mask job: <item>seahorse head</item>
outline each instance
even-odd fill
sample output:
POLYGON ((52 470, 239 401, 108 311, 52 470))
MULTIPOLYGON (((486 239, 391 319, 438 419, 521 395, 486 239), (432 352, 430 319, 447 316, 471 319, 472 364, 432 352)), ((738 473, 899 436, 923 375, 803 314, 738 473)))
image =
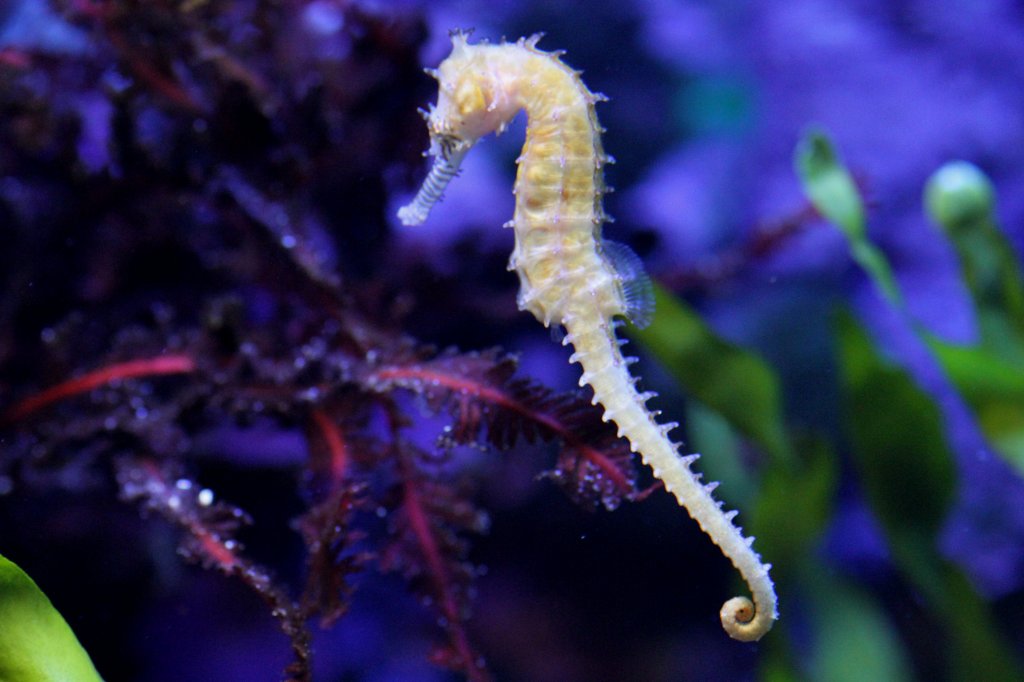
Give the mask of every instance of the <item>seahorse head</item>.
POLYGON ((517 90, 505 64, 507 57, 493 45, 485 44, 472 45, 468 43, 468 34, 460 31, 452 32, 452 52, 432 74, 439 80, 438 102, 428 111, 428 124, 432 140, 454 139, 464 144, 472 145, 480 138, 492 132, 501 132, 522 106, 517 97, 517 90))
POLYGON ((452 178, 456 176, 465 155, 480 138, 492 132, 502 132, 521 107, 516 82, 506 63, 508 57, 494 46, 486 44, 469 45, 467 32, 455 31, 451 35, 453 51, 435 70, 427 71, 439 81, 438 101, 425 112, 431 142, 428 154, 435 158, 431 170, 413 201, 399 210, 399 218, 406 226, 423 223, 452 178))

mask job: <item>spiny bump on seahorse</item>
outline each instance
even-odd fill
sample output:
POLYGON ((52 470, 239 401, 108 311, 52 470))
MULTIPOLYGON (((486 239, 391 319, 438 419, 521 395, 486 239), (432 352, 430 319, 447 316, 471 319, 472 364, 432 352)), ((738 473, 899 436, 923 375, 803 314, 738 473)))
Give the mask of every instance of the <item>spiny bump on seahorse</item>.
POLYGON ((603 211, 603 166, 613 161, 603 150, 594 104, 608 99, 587 89, 577 73, 561 60, 562 53, 538 50, 539 34, 513 42, 469 44, 466 32, 452 31, 452 53, 431 73, 439 82, 438 100, 426 113, 433 167, 412 202, 397 212, 405 225, 421 224, 459 169, 464 157, 480 138, 492 132, 500 134, 520 109, 527 112, 526 142, 517 163, 514 218, 507 225, 515 230, 515 246, 508 265, 520 278, 518 305, 547 326, 560 324, 566 331, 561 343, 575 348, 570 361, 582 365, 580 384, 592 387, 594 404, 602 405, 605 420, 615 422, 619 433, 736 567, 749 586, 754 600, 739 596, 726 601, 720 612, 723 629, 736 640, 753 641, 765 635, 777 617, 776 596, 765 565, 733 521, 736 511, 725 512, 711 494, 717 484, 702 484, 700 474, 690 470, 698 455, 680 455, 679 446, 667 436, 678 424, 659 424, 646 403, 654 394, 638 392, 628 367, 634 359, 622 355, 615 330, 623 316, 641 326, 648 323, 653 313, 653 293, 639 258, 626 246, 603 239, 602 224, 611 220, 603 211))

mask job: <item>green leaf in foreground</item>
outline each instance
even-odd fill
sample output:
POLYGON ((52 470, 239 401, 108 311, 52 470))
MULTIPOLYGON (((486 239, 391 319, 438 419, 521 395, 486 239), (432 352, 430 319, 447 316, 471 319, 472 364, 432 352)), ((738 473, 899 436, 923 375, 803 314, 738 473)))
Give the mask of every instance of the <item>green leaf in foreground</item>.
POLYGON ((686 404, 685 421, 689 444, 694 451, 713 454, 701 460, 701 470, 711 480, 726 482, 732 505, 744 512, 749 511, 748 503, 757 499, 759 486, 757 477, 745 466, 743 454, 744 445, 741 437, 722 415, 694 399, 686 404))
POLYGON ((710 330, 698 314, 661 287, 654 286, 657 314, 653 324, 645 329, 629 328, 628 333, 650 351, 688 393, 723 416, 733 428, 754 442, 775 459, 791 459, 790 450, 784 428, 778 380, 767 364, 756 356, 726 341, 710 330))
POLYGON ((814 554, 832 516, 836 489, 839 477, 838 459, 826 440, 808 437, 794 439, 798 457, 795 463, 772 462, 763 472, 760 491, 749 527, 752 535, 756 536, 762 552, 773 561, 775 578, 780 581, 795 581, 800 566, 819 565, 814 554))
POLYGON ((945 653, 951 679, 978 680, 1018 680, 1024 677, 1001 634, 995 628, 985 602, 973 591, 962 572, 943 558, 938 551, 936 538, 953 498, 956 474, 954 462, 945 440, 940 410, 904 371, 885 362, 876 351, 866 333, 847 315, 838 324, 846 426, 852 445, 852 454, 869 507, 881 524, 894 559, 944 627, 950 645, 945 653))
POLYGON ((890 266, 883 253, 867 239, 864 205, 854 179, 839 158, 830 140, 822 130, 809 129, 796 146, 794 163, 805 193, 817 211, 827 220, 839 227, 849 242, 851 256, 868 274, 883 296, 893 304, 899 305, 902 299, 890 266))
POLYGON ((0 555, 0 680, 15 682, 91 682, 101 680, 90 659, 66 622, 31 578, 12 562, 0 555))
POLYGON ((914 538, 914 543, 930 543, 944 520, 954 493, 955 471, 952 456, 946 444, 939 409, 902 369, 892 366, 880 358, 867 335, 850 317, 844 316, 839 324, 845 419, 864 487, 872 508, 888 532, 902 539, 914 538))
POLYGON ((800 461, 794 466, 782 466, 773 462, 763 475, 760 495, 749 528, 766 555, 772 558, 774 573, 780 593, 788 595, 787 602, 801 604, 794 609, 802 612, 812 625, 810 640, 798 662, 784 640, 772 639, 768 656, 760 671, 763 682, 787 682, 806 678, 834 682, 903 682, 912 679, 910 664, 897 632, 878 600, 839 575, 820 560, 820 543, 832 516, 839 476, 839 462, 829 443, 822 439, 805 436, 793 440, 800 461))
POLYGON ((929 339, 929 345, 939 360, 948 377, 970 407, 986 437, 999 454, 1024 476, 1024 372, 1019 365, 1005 361, 984 347, 974 347, 949 344, 936 339, 929 339))
POLYGON ((833 682, 900 682, 912 680, 911 666, 897 632, 879 603, 868 593, 836 575, 823 571, 817 571, 805 581, 809 594, 811 617, 814 624, 814 640, 811 655, 812 679, 833 682))

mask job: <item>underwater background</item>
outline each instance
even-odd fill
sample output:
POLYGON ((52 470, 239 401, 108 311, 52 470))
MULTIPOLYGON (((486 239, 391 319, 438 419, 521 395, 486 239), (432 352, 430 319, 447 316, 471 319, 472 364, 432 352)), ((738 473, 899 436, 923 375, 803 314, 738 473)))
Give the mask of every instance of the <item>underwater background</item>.
MULTIPOLYGON (((490 2, 13 0, 0 6, 0 551, 0 583, 25 585, 19 566, 54 603, 104 680, 815 680, 1024 680, 1024 278, 1024 5, 1003 1, 789 1, 490 2), (451 28, 474 28, 473 41, 545 34, 538 47, 558 51, 607 102, 597 106, 611 165, 605 234, 636 249, 659 290, 652 327, 623 329, 641 382, 711 481, 774 570, 781 618, 758 644, 730 641, 718 622, 720 603, 745 589, 717 548, 629 456, 577 386, 578 370, 544 327, 516 309, 517 278, 507 271, 515 169, 524 123, 478 145, 424 226, 401 227, 394 215, 426 174, 427 131, 416 109, 436 99, 436 83, 421 71, 447 56, 451 28)), ((16 638, 2 627, 0 672, 42 680, 51 661, 78 660, 75 679, 96 679, 71 635, 16 638)), ((16 631, 51 609, 43 599, 28 611, 0 591, 0 617, 16 631)))

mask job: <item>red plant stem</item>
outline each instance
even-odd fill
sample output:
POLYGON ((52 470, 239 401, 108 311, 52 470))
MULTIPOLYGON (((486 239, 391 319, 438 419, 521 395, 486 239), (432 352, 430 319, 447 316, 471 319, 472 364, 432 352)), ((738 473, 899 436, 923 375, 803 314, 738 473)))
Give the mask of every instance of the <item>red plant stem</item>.
POLYGON ((199 116, 205 113, 204 109, 196 99, 189 94, 181 84, 160 72, 154 65, 148 63, 145 56, 137 54, 129 45, 118 29, 108 26, 107 38, 118 52, 127 65, 141 81, 145 83, 155 92, 177 107, 192 115, 199 116))
POLYGON ((465 379, 455 377, 420 366, 386 367, 373 374, 374 378, 386 381, 416 380, 441 385, 453 391, 466 393, 522 415, 546 427, 570 446, 576 448, 610 480, 621 490, 628 494, 632 493, 633 487, 628 478, 614 462, 598 449, 591 446, 551 415, 509 398, 507 394, 495 388, 465 379))
POLYGON ((691 265, 658 273, 656 277, 659 283, 675 292, 691 289, 713 287, 735 276, 752 262, 761 259, 782 248, 790 238, 809 227, 820 215, 810 202, 805 202, 802 206, 772 223, 758 226, 745 241, 715 255, 710 255, 691 265))
POLYGON ((196 526, 196 524, 190 524, 188 530, 194 534, 199 540, 204 550, 216 563, 224 572, 230 573, 239 567, 238 557, 227 547, 222 539, 213 535, 204 529, 196 526))
POLYGON ((410 471, 411 465, 400 456, 403 479, 403 506, 418 544, 422 550, 439 596, 439 601, 443 615, 447 621, 447 630, 456 651, 463 664, 463 669, 470 682, 488 682, 490 676, 477 665, 476 658, 462 623, 462 619, 450 587, 450 581, 439 546, 419 491, 416 486, 414 474, 410 471))
POLYGON ((164 74, 154 65, 149 63, 145 55, 141 55, 131 47, 121 27, 117 25, 114 20, 119 7, 116 2, 100 0, 72 0, 70 7, 81 16, 94 20, 104 32, 108 40, 129 69, 144 83, 156 93, 191 115, 199 116, 205 113, 204 109, 184 87, 170 76, 164 74))
POLYGON ((21 69, 25 69, 32 66, 32 58, 31 54, 25 51, 14 48, 4 48, 0 50, 0 65, 21 69))
POLYGON ((299 608, 262 568, 236 553, 240 548, 237 542, 222 537, 216 530, 206 527, 193 501, 183 504, 174 501, 177 491, 159 465, 152 459, 146 457, 139 460, 139 466, 145 471, 144 492, 137 496, 147 500, 146 505, 187 531, 198 542, 204 556, 199 557, 205 568, 214 565, 227 575, 237 576, 271 606, 274 617, 279 620, 282 630, 290 640, 296 661, 285 670, 290 672, 289 681, 306 682, 310 679, 310 636, 299 608))
POLYGON ((55 402, 90 391, 115 381, 134 378, 192 373, 196 368, 195 360, 190 356, 182 354, 172 354, 149 358, 133 360, 106 366, 48 388, 17 403, 4 415, 2 422, 17 421, 55 402))
POLYGON ((111 12, 111 8, 110 4, 100 0, 95 1, 91 0, 72 0, 70 7, 76 12, 83 16, 95 19, 106 19, 111 12))
MULTIPOLYGON (((208 557, 214 561, 220 569, 229 574, 241 566, 239 558, 226 544, 224 540, 206 528, 191 514, 176 513, 173 518, 198 540, 208 557)), ((142 464, 153 481, 160 486, 159 499, 166 500, 172 495, 171 485, 165 477, 163 472, 155 462, 147 459, 142 464)), ((175 512, 174 508, 168 507, 171 512, 175 512)))
POLYGON ((350 458, 348 448, 341 430, 333 420, 322 409, 313 409, 312 414, 313 420, 324 439, 330 455, 329 474, 331 484, 330 488, 332 493, 339 489, 344 479, 350 458))

